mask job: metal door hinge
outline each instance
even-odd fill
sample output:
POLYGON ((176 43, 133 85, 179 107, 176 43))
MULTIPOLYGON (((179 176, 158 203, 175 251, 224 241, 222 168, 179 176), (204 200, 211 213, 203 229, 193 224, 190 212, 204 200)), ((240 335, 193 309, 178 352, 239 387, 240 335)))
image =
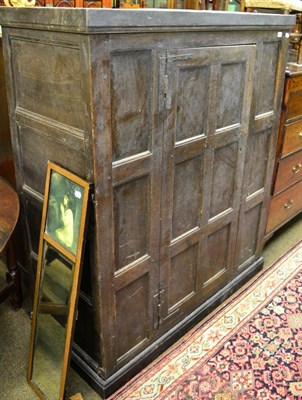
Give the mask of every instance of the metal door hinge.
POLYGON ((164 300, 164 290, 159 291, 154 297, 154 329, 159 329, 162 319, 162 312, 164 300))
POLYGON ((164 298, 165 290, 163 289, 159 292, 158 303, 158 316, 159 324, 161 323, 162 317, 162 310, 164 302, 164 298))
POLYGON ((164 94, 167 95, 168 91, 168 75, 164 75, 164 94))
POLYGON ((169 84, 168 75, 164 75, 164 91, 166 102, 166 109, 168 109, 168 111, 171 107, 171 91, 169 89, 169 84))
POLYGON ((159 322, 161 319, 162 309, 162 305, 160 301, 158 303, 158 313, 157 311, 158 317, 159 322))

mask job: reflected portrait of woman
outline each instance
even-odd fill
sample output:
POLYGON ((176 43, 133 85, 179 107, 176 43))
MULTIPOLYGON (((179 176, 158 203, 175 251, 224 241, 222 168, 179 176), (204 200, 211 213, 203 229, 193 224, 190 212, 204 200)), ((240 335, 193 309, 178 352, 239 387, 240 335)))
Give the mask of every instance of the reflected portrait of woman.
POLYGON ((58 241, 63 245, 68 248, 72 248, 73 244, 74 236, 74 226, 73 203, 73 197, 69 195, 65 194, 63 200, 60 204, 60 213, 61 227, 55 230, 55 235, 58 241))
POLYGON ((83 198, 83 188, 79 185, 71 181, 65 177, 53 171, 51 175, 51 182, 50 186, 47 210, 46 225, 45 232, 54 240, 59 244, 65 247, 70 252, 75 255, 77 251, 79 233, 83 198))

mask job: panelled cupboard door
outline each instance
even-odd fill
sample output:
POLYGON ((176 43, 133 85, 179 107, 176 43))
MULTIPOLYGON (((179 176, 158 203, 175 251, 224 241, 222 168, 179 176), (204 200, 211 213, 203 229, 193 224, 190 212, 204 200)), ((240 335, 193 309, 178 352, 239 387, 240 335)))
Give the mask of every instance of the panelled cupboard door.
MULTIPOLYGON (((112 202, 104 212, 104 219, 112 208, 114 235, 114 258, 108 262, 108 270, 114 264, 114 310, 109 317, 114 320, 116 335, 109 331, 109 340, 115 343, 116 354, 110 348, 106 357, 112 361, 112 367, 116 363, 123 364, 143 347, 154 334, 154 320, 157 320, 157 309, 154 305, 158 289, 159 218, 153 217, 160 214, 160 192, 161 188, 160 169, 161 151, 159 138, 161 133, 158 128, 157 116, 158 80, 158 55, 149 50, 128 47, 111 51, 109 65, 103 64, 110 69, 99 76, 110 76, 110 87, 106 90, 110 91, 111 107, 111 129, 109 143, 112 139, 112 202)), ((110 237, 108 248, 112 242, 110 237)))
POLYGON ((253 106, 252 123, 249 134, 245 162, 244 183, 238 230, 238 238, 236 252, 236 271, 243 270, 251 264, 255 258, 260 256, 264 242, 263 240, 267 214, 271 181, 271 177, 275 158, 277 133, 279 126, 278 111, 281 105, 284 70, 281 66, 285 61, 284 56, 287 50, 287 43, 274 39, 262 43, 257 46, 257 58, 255 75, 255 102, 253 106))
POLYGON ((164 126, 163 172, 161 234, 162 248, 160 259, 160 299, 161 305, 160 324, 167 324, 176 319, 186 310, 195 308, 201 300, 209 296, 231 277, 233 267, 243 174, 244 158, 248 132, 251 105, 253 74, 255 65, 256 45, 238 46, 208 47, 168 51, 165 77, 166 93, 166 118, 164 126))

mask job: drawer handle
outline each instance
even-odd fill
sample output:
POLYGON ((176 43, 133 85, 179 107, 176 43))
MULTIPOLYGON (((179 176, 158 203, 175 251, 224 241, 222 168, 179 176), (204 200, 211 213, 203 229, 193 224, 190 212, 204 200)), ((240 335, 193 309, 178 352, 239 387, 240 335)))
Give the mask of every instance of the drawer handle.
POLYGON ((286 203, 284 205, 285 210, 286 209, 290 209, 291 208, 293 204, 293 200, 292 199, 290 200, 286 203))
POLYGON ((302 130, 298 135, 301 140, 302 138, 302 130))
POLYGON ((302 165, 300 164, 302 163, 297 163, 292 169, 292 173, 294 173, 294 174, 298 173, 302 165))

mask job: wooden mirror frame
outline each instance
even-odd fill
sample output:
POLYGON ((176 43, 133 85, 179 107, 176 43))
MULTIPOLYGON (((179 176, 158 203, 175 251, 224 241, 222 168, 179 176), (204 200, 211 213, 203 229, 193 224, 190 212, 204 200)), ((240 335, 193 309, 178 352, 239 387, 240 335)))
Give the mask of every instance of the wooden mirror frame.
POLYGON ((64 400, 67 370, 69 365, 71 345, 72 341, 79 288, 79 284, 82 260, 82 254, 84 239, 90 184, 77 176, 55 164, 49 161, 47 167, 46 179, 43 206, 40 234, 34 298, 31 331, 27 379, 29 384, 39 397, 44 400, 47 400, 47 396, 34 382, 32 378, 33 373, 35 349, 37 329, 38 314, 41 296, 42 277, 43 273, 42 268, 45 268, 44 261, 44 249, 46 245, 50 246, 60 255, 73 265, 69 303, 68 315, 65 330, 65 343, 61 368, 61 376, 60 387, 58 390, 60 400, 64 400), (48 210, 51 185, 51 179, 53 171, 57 173, 62 177, 81 187, 82 191, 81 210, 78 231, 76 251, 70 251, 46 232, 47 214, 48 210))

